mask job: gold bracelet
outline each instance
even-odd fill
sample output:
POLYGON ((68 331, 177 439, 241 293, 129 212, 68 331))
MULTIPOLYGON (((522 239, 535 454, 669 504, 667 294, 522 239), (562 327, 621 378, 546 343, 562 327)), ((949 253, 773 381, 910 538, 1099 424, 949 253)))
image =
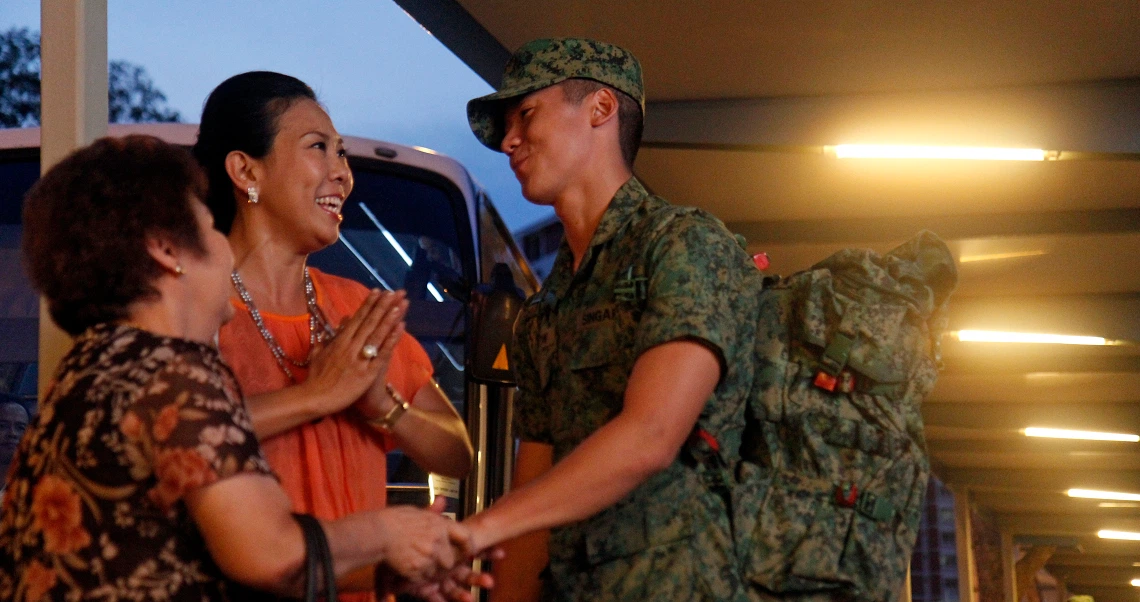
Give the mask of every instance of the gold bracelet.
POLYGON ((410 406, 409 402, 398 392, 395 389, 391 383, 387 383, 385 388, 387 392, 391 397, 395 405, 384 416, 369 420, 369 423, 386 433, 391 433, 395 423, 407 412, 410 406))

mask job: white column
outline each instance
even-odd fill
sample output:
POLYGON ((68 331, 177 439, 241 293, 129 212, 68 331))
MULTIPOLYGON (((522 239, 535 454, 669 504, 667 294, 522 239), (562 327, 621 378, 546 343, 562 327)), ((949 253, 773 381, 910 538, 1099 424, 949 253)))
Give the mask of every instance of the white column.
POLYGON ((964 487, 951 487, 954 497, 956 547, 959 584, 959 602, 977 602, 978 598, 977 587, 977 576, 974 558, 972 525, 970 509, 970 497, 969 490, 964 487))
MULTIPOLYGON (((75 149, 106 134, 108 113, 107 0, 41 0, 41 174, 75 149)), ((41 400, 58 363, 72 343, 67 335, 55 326, 47 312, 46 304, 41 299, 39 354, 39 388, 41 400)))

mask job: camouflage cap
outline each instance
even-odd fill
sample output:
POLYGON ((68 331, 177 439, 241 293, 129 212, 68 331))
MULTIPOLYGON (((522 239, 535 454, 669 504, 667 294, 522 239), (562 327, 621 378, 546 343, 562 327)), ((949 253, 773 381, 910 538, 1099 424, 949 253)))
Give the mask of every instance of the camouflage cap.
POLYGON ((608 85, 630 96, 639 103, 644 114, 645 105, 641 65, 628 50, 607 43, 581 38, 536 39, 520 47, 507 63, 500 91, 469 101, 467 108, 470 127, 480 142, 497 152, 504 136, 503 111, 507 101, 573 78, 591 79, 608 85))

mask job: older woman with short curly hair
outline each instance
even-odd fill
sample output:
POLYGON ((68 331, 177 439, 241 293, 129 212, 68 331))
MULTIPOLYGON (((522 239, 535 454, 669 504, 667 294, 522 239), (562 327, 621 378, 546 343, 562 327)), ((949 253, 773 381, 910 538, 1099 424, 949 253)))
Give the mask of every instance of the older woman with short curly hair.
MULTIPOLYGON (((0 515, 0 600, 146 599, 195 600, 249 599, 246 586, 288 595, 302 591, 306 546, 289 501, 265 462, 234 376, 212 344, 220 325, 234 313, 228 298, 233 258, 225 237, 213 227, 211 215, 201 200, 206 193, 205 178, 188 152, 146 135, 101 139, 55 165, 30 192, 24 207, 24 251, 32 280, 45 297, 52 319, 75 338, 75 344, 61 363, 39 413, 19 446, 0 515)), ((338 577, 381 562, 388 582, 435 600, 469 598, 456 580, 470 576, 461 566, 454 571, 468 538, 465 528, 428 511, 402 507, 360 513, 324 522, 338 577)), ((367 318, 346 320, 337 335, 357 347, 398 327, 376 311, 367 318)))

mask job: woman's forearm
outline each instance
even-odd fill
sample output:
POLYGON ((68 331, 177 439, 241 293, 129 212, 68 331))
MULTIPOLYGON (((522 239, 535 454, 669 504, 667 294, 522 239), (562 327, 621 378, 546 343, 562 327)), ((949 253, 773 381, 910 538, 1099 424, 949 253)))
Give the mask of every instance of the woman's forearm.
MULTIPOLYGON (((234 476, 190 492, 184 499, 214 561, 228 577, 249 586, 285 595, 300 595, 305 584, 305 544, 302 530, 292 516, 290 502, 273 478, 259 473, 234 476)), ((410 583, 423 583, 448 570, 463 559, 453 546, 464 548, 468 545, 467 529, 435 513, 406 506, 394 507, 357 513, 335 520, 321 522, 328 540, 338 583, 352 589, 372 587, 368 577, 369 568, 381 562, 410 583)))
MULTIPOLYGON (((443 391, 435 381, 430 379, 416 393, 407 410, 388 426, 397 444, 418 466, 426 471, 456 478, 463 478, 469 473, 473 458, 472 446, 464 423, 443 391)), ((382 418, 389 415, 397 403, 387 388, 377 383, 372 390, 356 407, 374 428, 381 428, 382 418)))
POLYGON ((464 423, 454 412, 438 411, 412 406, 393 427, 392 433, 399 447, 421 468, 425 471, 455 478, 464 478, 470 470, 473 457, 473 451, 464 423))
POLYGON ((330 396, 330 391, 317 391, 304 383, 287 387, 276 391, 246 398, 246 405, 252 417, 254 431, 259 440, 264 440, 308 422, 321 418, 328 412, 324 409, 332 405, 325 400, 330 396))

